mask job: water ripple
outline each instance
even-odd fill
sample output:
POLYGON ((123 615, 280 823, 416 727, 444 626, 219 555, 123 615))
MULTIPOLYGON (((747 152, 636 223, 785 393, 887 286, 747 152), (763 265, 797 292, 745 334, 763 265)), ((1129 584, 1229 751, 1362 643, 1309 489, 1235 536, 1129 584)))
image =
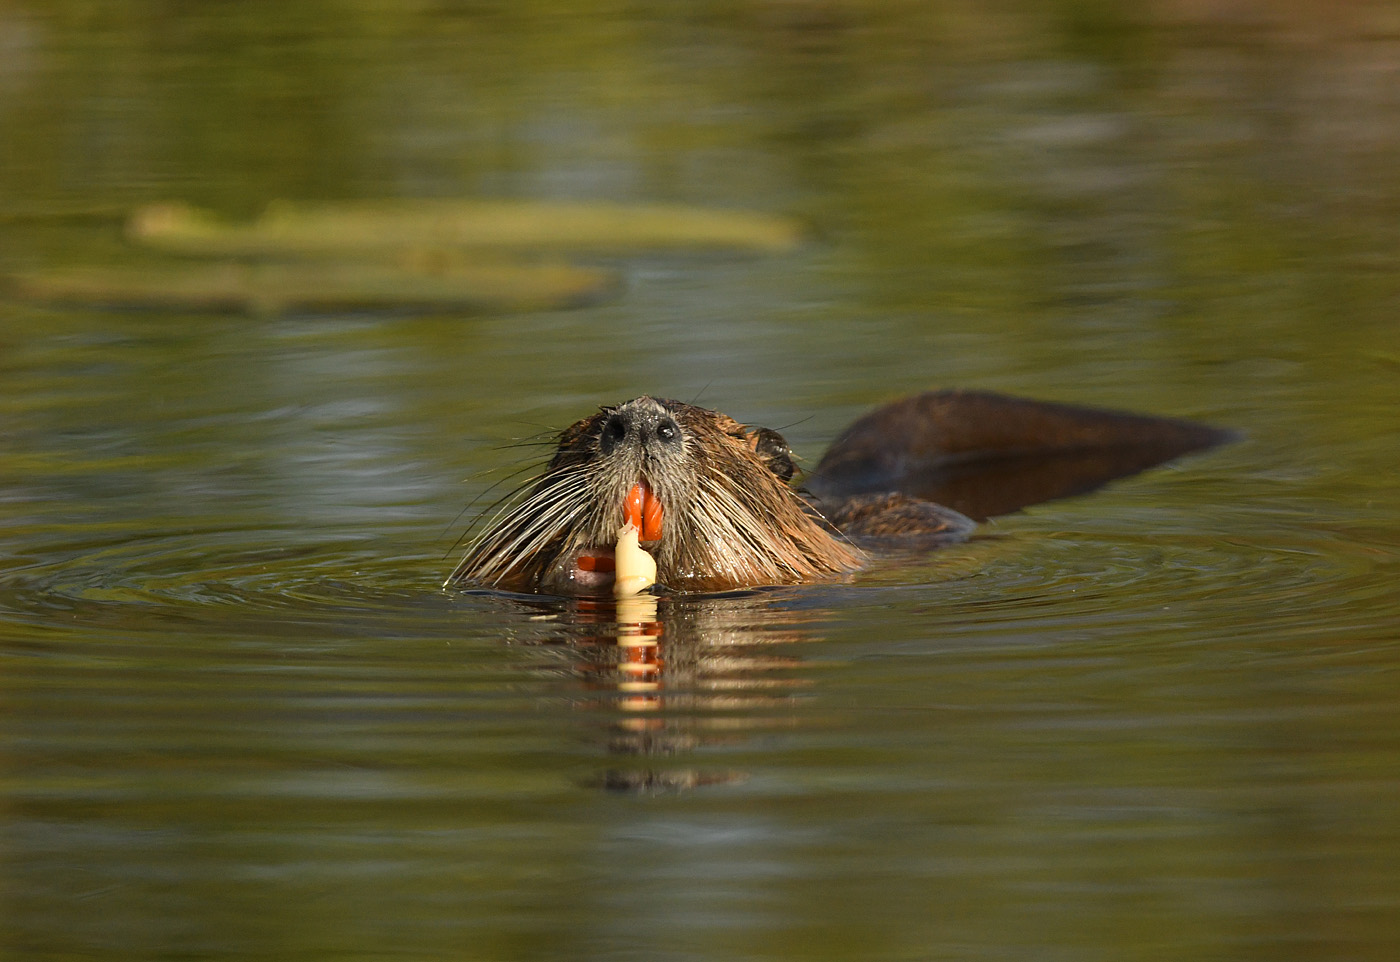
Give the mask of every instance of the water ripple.
POLYGON ((1400 602, 1393 587, 1400 564, 1400 537, 1385 528, 1335 528, 1299 523, 1264 531, 1246 526, 1216 534, 1173 528, 1145 533, 1104 526, 1105 530, 1057 531, 1038 521, 1007 525, 1005 533, 992 533, 909 566, 881 566, 866 580, 870 586, 907 599, 943 630, 980 635, 1052 636, 1130 630, 1185 633, 1196 638, 1220 639, 1285 630, 1291 635, 1363 634, 1385 631, 1400 618, 1400 602))
POLYGON ((7 571, 0 573, 0 606, 9 608, 14 618, 45 619, 61 615, 79 622, 89 617, 104 621, 117 609, 143 610, 149 617, 175 619, 278 613, 302 619, 361 617, 393 613, 401 616, 416 608, 447 604, 438 589, 439 566, 435 559, 406 553, 401 542, 350 535, 327 540, 284 529, 185 529, 175 530, 105 531, 99 539, 88 532, 82 540, 64 541, 50 536, 40 548, 31 547, 27 556, 13 556, 7 571))

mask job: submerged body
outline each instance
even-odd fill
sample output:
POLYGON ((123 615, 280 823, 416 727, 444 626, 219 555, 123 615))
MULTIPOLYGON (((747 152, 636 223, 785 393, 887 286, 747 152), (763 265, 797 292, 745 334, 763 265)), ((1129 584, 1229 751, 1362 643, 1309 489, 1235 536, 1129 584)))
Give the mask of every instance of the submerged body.
MULTIPOLYGON (((725 414, 672 400, 644 396, 600 411, 566 428, 544 473, 489 524, 448 579, 449 584, 478 585, 512 591, 572 595, 613 594, 617 564, 632 578, 635 543, 655 560, 655 584, 682 593, 838 580, 864 566, 866 551, 886 544, 929 547, 966 537, 976 522, 941 503, 942 484, 967 478, 969 466, 1009 468, 1021 491, 990 502, 1015 507, 1096 487, 1104 481, 1227 438, 1224 433, 1197 424, 965 392, 934 392, 894 402, 860 419, 837 440, 800 491, 789 484, 796 471, 790 448, 776 431, 740 424, 725 414), (1056 467, 1047 490, 1028 494, 1033 465, 1056 467)), ((973 517, 989 515, 970 502, 973 517)))

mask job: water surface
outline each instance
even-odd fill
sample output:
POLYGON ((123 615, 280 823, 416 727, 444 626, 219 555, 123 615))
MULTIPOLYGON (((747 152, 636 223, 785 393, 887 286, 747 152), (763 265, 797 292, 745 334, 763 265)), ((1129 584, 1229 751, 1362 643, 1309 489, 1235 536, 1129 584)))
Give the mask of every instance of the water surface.
POLYGON ((129 258, 114 217, 133 205, 178 197, 239 217, 274 199, 489 196, 673 203, 794 213, 812 225, 812 240, 784 255, 640 254, 599 259, 625 279, 615 298, 580 309, 524 313, 189 315, 0 303, 0 945, 6 958, 1213 959, 1393 959, 1400 942, 1399 493, 1399 49, 1391 4, 1316 20, 1168 5, 1148 22, 1093 4, 1011 5, 996 15, 940 6, 877 11, 862 4, 542 7, 258 3, 183 13, 140 2, 112 12, 75 2, 0 6, 0 256, 5 270, 129 258), (694 400, 782 430, 810 465, 841 427, 877 402, 934 386, 963 386, 1205 420, 1245 431, 1244 441, 985 525, 973 540, 924 559, 877 566, 850 585, 663 601, 661 665, 627 658, 606 611, 439 587, 488 486, 544 452, 515 444, 644 391, 694 400))

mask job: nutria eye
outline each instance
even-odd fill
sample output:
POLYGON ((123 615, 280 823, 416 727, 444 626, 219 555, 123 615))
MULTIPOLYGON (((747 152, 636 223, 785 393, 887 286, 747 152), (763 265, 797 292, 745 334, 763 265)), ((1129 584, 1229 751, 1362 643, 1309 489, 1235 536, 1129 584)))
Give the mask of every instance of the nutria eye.
POLYGON ((656 435, 662 442, 674 442, 679 436, 679 429, 677 424, 672 420, 668 418, 660 421, 656 428, 656 435))
POLYGON ((625 439, 627 431, 625 420, 621 417, 615 414, 609 416, 602 428, 599 441, 601 452, 606 455, 625 439))

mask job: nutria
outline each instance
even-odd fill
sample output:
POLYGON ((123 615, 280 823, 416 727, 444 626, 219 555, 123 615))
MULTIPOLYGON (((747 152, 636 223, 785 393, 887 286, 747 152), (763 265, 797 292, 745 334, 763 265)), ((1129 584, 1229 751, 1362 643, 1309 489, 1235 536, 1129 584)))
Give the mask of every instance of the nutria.
POLYGON ((564 595, 607 594, 613 584, 613 546, 629 522, 656 563, 656 584, 681 593, 840 580, 865 565, 868 551, 888 545, 931 547, 968 537, 977 519, 1096 487, 1105 481, 1229 438, 1225 432, 1189 422, 1017 399, 984 392, 942 391, 913 396, 878 409, 855 422, 833 445, 799 491, 788 483, 797 472, 793 452, 777 431, 741 424, 726 415, 683 402, 646 396, 604 408, 562 431, 548 466, 476 537, 447 584, 564 595), (1009 490, 988 480, 995 474, 1012 476, 1009 490))

